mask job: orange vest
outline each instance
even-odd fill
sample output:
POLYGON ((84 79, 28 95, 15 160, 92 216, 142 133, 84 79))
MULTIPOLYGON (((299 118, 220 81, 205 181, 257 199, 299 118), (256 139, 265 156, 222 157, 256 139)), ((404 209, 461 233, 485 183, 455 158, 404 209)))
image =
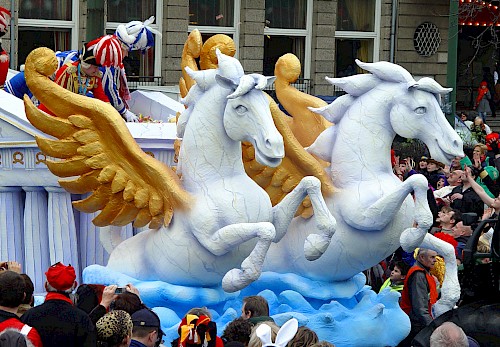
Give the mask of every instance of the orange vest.
POLYGON ((411 301, 410 299, 408 281, 412 274, 417 271, 421 271, 425 272, 426 277, 430 292, 430 295, 428 305, 428 311, 432 318, 432 305, 437 301, 438 295, 437 289, 436 287, 436 283, 432 275, 419 266, 415 265, 415 266, 411 267, 406 276, 404 283, 404 287, 401 296, 400 307, 405 313, 409 315, 412 309, 411 301))

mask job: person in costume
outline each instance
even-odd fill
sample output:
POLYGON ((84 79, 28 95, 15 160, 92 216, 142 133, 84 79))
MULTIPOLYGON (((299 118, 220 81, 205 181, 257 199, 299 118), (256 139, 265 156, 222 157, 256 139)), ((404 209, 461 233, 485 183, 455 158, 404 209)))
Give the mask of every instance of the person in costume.
MULTIPOLYGON (((119 66, 103 67, 100 68, 103 76, 103 86, 106 94, 111 103, 127 122, 137 122, 139 117, 128 109, 127 101, 131 99, 127 81, 124 65, 120 64, 119 66)), ((136 21, 132 21, 126 24, 119 24, 115 32, 115 35, 121 43, 123 55, 124 59, 130 51, 140 50, 143 54, 154 45, 154 34, 161 35, 159 32, 148 26, 154 22, 155 17, 153 16, 144 22, 136 21)))
MULTIPOLYGON (((105 66, 119 66, 122 61, 122 52, 120 42, 112 35, 107 35, 89 42, 84 45, 78 61, 72 62, 68 62, 57 70, 54 82, 68 90, 78 94, 96 98, 105 102, 110 102, 102 87, 101 73, 98 67, 105 66)), ((40 105, 39 108, 46 112, 50 113, 44 105, 40 105)))
MULTIPOLYGON (((9 65, 9 56, 2 46, 0 41, 0 84, 2 87, 5 83, 7 77, 9 65)), ((7 32, 7 28, 10 23, 11 15, 10 11, 0 6, 0 38, 4 36, 7 32)))

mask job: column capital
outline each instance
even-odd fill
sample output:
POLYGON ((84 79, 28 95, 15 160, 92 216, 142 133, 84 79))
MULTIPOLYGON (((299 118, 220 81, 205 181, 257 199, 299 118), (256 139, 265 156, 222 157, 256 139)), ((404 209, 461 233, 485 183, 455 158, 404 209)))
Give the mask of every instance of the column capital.
POLYGON ((26 192, 30 192, 45 191, 45 188, 40 186, 22 186, 22 190, 24 190, 26 192))
POLYGON ((47 186, 43 188, 48 192, 53 193, 66 193, 71 194, 64 189, 64 188, 57 186, 47 186))
POLYGON ((0 193, 5 192, 5 193, 10 192, 18 192, 22 191, 21 187, 15 186, 0 186, 0 193))

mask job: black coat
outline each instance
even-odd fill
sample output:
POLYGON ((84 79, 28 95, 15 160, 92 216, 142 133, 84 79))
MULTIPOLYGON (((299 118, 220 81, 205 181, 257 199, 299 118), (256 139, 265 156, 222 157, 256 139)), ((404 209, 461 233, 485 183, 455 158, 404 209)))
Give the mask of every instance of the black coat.
POLYGON ((35 328, 40 334, 44 347, 96 347, 96 331, 94 325, 91 320, 85 312, 75 307, 68 302, 61 300, 49 300, 40 305, 29 310, 21 317, 21 321, 35 328))

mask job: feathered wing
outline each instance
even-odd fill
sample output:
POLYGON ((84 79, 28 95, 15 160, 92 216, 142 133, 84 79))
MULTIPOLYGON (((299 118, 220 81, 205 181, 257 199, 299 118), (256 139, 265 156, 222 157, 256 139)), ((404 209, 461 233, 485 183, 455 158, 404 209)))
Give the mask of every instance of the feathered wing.
MULTIPOLYGON (((271 199, 273 206, 280 202, 300 181, 303 177, 310 176, 314 176, 321 180, 323 197, 329 196, 334 190, 331 180, 328 176, 323 167, 311 154, 307 153, 302 146, 294 136, 286 121, 288 116, 283 113, 271 97, 269 97, 271 112, 276 126, 284 138, 285 143, 285 157, 280 165, 276 168, 272 168, 259 164, 255 159, 255 152, 253 147, 248 143, 243 143, 243 159, 246 173, 267 192, 271 199)), ((308 197, 299 208, 296 214, 306 218, 312 216, 313 212, 308 197)))
POLYGON ((60 185, 69 192, 77 194, 92 193, 87 198, 74 202, 74 206, 81 211, 90 213, 102 210, 92 222, 98 226, 114 225, 123 226, 133 221, 136 228, 148 225, 153 230, 170 223, 174 210, 188 207, 191 197, 183 190, 177 177, 170 168, 143 152, 137 144, 120 116, 111 105, 98 100, 75 94, 57 85, 47 78, 57 67, 54 52, 47 48, 39 48, 30 53, 26 61, 25 75, 28 86, 33 93, 56 117, 50 116, 37 109, 25 95, 24 100, 27 117, 35 127, 56 139, 36 137, 37 144, 43 153, 59 160, 47 160, 46 164, 52 173, 67 180, 59 180, 60 185))

